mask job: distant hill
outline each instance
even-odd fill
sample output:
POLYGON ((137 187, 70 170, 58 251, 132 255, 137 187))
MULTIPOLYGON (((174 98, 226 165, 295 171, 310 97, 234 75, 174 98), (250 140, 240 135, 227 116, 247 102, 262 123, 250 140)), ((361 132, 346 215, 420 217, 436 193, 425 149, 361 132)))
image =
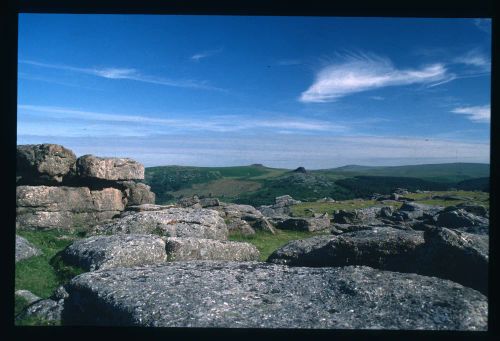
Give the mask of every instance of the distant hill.
POLYGON ((156 193, 158 203, 172 202, 182 197, 194 195, 202 196, 216 196, 225 201, 249 204, 256 206, 273 203, 276 196, 288 194, 299 200, 312 201, 325 197, 341 200, 370 196, 373 192, 382 194, 389 193, 399 186, 411 190, 445 190, 451 188, 486 191, 489 186, 489 164, 467 163, 450 163, 445 164, 410 165, 406 166, 378 167, 351 165, 331 169, 315 170, 306 170, 300 167, 294 171, 290 169, 276 169, 257 164, 247 166, 217 167, 160 166, 146 168, 145 182, 151 186, 152 191, 156 193))
POLYGON ((325 172, 352 175, 384 176, 403 177, 409 177, 425 179, 432 181, 447 182, 455 182, 473 178, 490 177, 490 168, 489 164, 473 163, 448 163, 444 164, 432 164, 416 165, 394 166, 383 166, 377 167, 350 165, 332 169, 318 171, 325 172))

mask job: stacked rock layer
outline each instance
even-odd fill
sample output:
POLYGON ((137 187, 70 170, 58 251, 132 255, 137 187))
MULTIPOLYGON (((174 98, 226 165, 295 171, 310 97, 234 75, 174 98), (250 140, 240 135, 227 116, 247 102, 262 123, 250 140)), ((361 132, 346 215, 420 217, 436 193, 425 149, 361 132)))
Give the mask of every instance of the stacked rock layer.
POLYGON ((16 194, 16 229, 62 229, 69 230, 81 227, 89 227, 106 221, 117 216, 129 206, 155 203, 155 196, 148 186, 136 181, 144 179, 144 165, 128 158, 109 158, 86 155, 77 158, 72 151, 62 146, 54 144, 41 144, 37 145, 21 145, 17 147, 16 194))

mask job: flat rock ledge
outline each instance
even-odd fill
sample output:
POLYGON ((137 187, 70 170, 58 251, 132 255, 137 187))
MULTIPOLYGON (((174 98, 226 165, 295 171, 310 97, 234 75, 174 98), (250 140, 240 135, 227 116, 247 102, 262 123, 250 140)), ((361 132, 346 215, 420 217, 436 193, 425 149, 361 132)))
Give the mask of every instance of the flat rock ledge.
POLYGON ((74 242, 62 251, 61 256, 64 262, 68 264, 75 265, 88 271, 118 267, 129 267, 154 264, 162 263, 166 261, 165 243, 159 236, 147 235, 131 234, 133 235, 94 236, 74 242))
POLYGON ((164 265, 130 268, 116 268, 86 273, 73 278, 66 288, 69 295, 65 302, 61 318, 63 325, 148 326, 155 327, 220 327, 243 328, 299 328, 445 330, 487 330, 487 298, 477 291, 447 280, 411 274, 384 271, 362 266, 351 266, 340 268, 320 268, 294 267, 254 262, 189 261, 168 263, 164 265))
POLYGON ((254 245, 245 242, 227 241, 222 241, 210 239, 188 238, 178 238, 172 237, 165 239, 166 249, 168 261, 206 260, 246 261, 253 261, 259 259, 260 253, 254 245))
POLYGON ((128 214, 109 223, 97 226, 93 229, 91 233, 96 234, 155 234, 168 237, 200 238, 226 240, 228 234, 228 230, 223 218, 220 217, 217 211, 207 209, 179 208, 168 208, 168 209, 148 211, 141 211, 128 214))

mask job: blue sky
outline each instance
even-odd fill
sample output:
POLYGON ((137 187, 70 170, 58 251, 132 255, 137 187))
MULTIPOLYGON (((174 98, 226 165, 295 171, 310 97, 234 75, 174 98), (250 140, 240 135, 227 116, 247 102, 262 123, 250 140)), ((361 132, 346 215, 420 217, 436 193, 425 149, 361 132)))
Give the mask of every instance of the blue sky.
POLYGON ((485 19, 448 19, 204 16, 158 15, 93 15, 20 14, 19 23, 17 144, 58 143, 70 148, 78 155, 88 154, 134 158, 147 166, 164 165, 226 166, 259 163, 273 167, 294 168, 300 166, 312 169, 337 167, 348 164, 389 165, 458 162, 489 162, 490 132, 491 20, 485 19))

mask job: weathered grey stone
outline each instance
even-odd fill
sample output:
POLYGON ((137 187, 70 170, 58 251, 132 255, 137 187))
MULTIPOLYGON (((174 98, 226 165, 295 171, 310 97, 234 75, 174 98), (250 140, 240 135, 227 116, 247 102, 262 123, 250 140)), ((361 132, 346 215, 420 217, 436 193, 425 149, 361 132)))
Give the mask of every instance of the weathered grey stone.
POLYGON ((124 209, 123 198, 121 191, 115 188, 105 188, 101 190, 91 190, 87 187, 45 186, 18 186, 16 189, 16 207, 21 208, 25 207, 33 210, 51 212, 63 211, 80 212, 105 211, 120 211, 124 209))
POLYGON ((306 239, 292 241, 272 253, 267 261, 278 264, 300 266, 312 266, 317 267, 328 266, 364 265, 381 269, 402 272, 416 272, 414 253, 417 248, 424 244, 423 232, 417 231, 412 232, 383 227, 374 227, 370 230, 364 230, 333 236, 317 236, 306 239))
POLYGON ((395 214, 393 214, 393 218, 399 217, 403 220, 417 219, 422 218, 425 216, 433 216, 443 209, 443 207, 423 204, 411 202, 405 202, 395 214))
POLYGON ((227 241, 222 241, 210 239, 190 238, 183 238, 171 237, 165 239, 167 256, 169 261, 205 260, 247 261, 259 260, 260 253, 254 245, 245 242, 227 241))
POLYGON ((477 216, 484 217, 489 217, 489 213, 488 208, 480 205, 469 204, 467 203, 463 203, 455 206, 450 206, 444 209, 444 211, 452 211, 458 209, 462 209, 477 216))
POLYGON ((232 219, 226 224, 228 229, 229 233, 231 233, 235 232, 240 233, 246 236, 253 235, 255 234, 255 230, 245 221, 240 219, 232 219))
POLYGON ((127 202, 127 206, 134 206, 146 204, 155 204, 155 194, 151 191, 149 186, 143 183, 137 183, 133 181, 121 181, 117 183, 124 187, 124 191, 127 202))
POLYGON ((88 271, 124 266, 125 267, 162 263, 166 260, 165 243, 159 236, 134 234, 132 235, 94 236, 76 241, 64 249, 61 256, 65 263, 75 265, 88 271))
POLYGON ((42 254, 42 251, 36 247, 23 237, 16 235, 15 261, 16 263, 21 260, 32 257, 37 256, 42 254))
POLYGON ((180 208, 176 207, 157 211, 148 211, 136 212, 117 219, 109 223, 94 227, 92 233, 101 234, 118 234, 129 233, 148 234, 152 233, 172 237, 189 237, 226 240, 228 232, 227 227, 223 219, 219 215, 217 211, 206 209, 180 208))
POLYGON ((65 175, 67 175, 70 171, 75 169, 76 156, 71 150, 67 149, 60 145, 54 144, 40 144, 36 145, 21 145, 17 146, 17 167, 16 172, 20 183, 29 184, 57 184, 62 182, 65 175))
POLYGON ((166 205, 146 204, 142 204, 140 205, 136 205, 126 206, 126 211, 122 213, 125 214, 129 214, 131 210, 131 212, 153 211, 157 211, 172 208, 177 206, 173 205, 166 205))
POLYGON ((210 198, 204 198, 200 199, 200 205, 204 208, 218 206, 220 206, 220 202, 218 198, 212 198, 208 197, 210 198))
POLYGON ((308 231, 310 232, 324 230, 330 227, 330 218, 289 218, 279 223, 275 226, 280 229, 293 230, 304 231, 308 231))
POLYGON ((381 213, 381 207, 368 207, 370 208, 357 209, 352 211, 340 210, 334 213, 333 218, 333 222, 341 224, 366 224, 378 222, 377 218, 381 213))
POLYGON ((56 325, 61 323, 61 316, 64 309, 64 300, 56 301, 49 299, 42 299, 44 300, 39 300, 26 307, 16 318, 17 321, 28 318, 36 318, 48 324, 56 324, 56 325))
POLYGON ((73 278, 68 286, 69 297, 65 302, 62 325, 146 326, 157 327, 303 328, 372 329, 487 330, 488 303, 485 296, 474 290, 450 281, 417 275, 377 270, 368 267, 318 268, 291 267, 253 262, 192 261, 188 262, 171 262, 164 265, 139 268, 117 268, 86 273, 73 278))
POLYGON ((68 211, 51 212, 32 210, 24 208, 17 208, 16 225, 16 229, 29 230, 59 229, 64 230, 86 229, 91 229, 92 226, 105 222, 119 215, 120 211, 87 212, 75 213, 68 211))
POLYGON ((275 198, 275 206, 280 207, 295 205, 301 203, 301 201, 293 199, 290 195, 284 195, 275 198))
POLYGON ((91 226, 110 219, 120 213, 125 207, 123 201, 122 192, 115 188, 105 188, 101 190, 91 190, 87 187, 45 186, 18 186, 16 189, 16 228, 23 229, 71 229, 76 226, 85 225, 91 226))
POLYGON ((269 262, 294 266, 309 266, 314 267, 331 266, 364 265, 386 270, 402 272, 410 272, 452 280, 480 291, 486 295, 488 279, 488 237, 454 231, 444 228, 429 227, 424 231, 400 230, 388 227, 373 227, 369 229, 339 234, 335 236, 317 236, 306 239, 292 241, 273 252, 268 259, 269 262))
POLYGON ((489 227, 489 219, 472 214, 463 209, 457 209, 453 210, 445 211, 437 215, 435 220, 437 226, 458 229, 462 228, 475 227, 489 227))
POLYGON ((370 230, 379 225, 372 225, 354 224, 356 225, 350 224, 340 224, 334 223, 333 225, 332 223, 331 233, 335 235, 352 232, 363 230, 370 230))
POLYGON ((262 217, 252 222, 252 227, 255 229, 264 231, 269 232, 273 234, 276 234, 276 231, 273 226, 270 222, 266 217, 262 217))
POLYGON ((51 299, 57 301, 66 299, 69 295, 64 285, 61 285, 55 289, 50 298, 51 299))
POLYGON ((27 301, 28 304, 32 304, 32 303, 40 300, 43 299, 39 297, 32 293, 31 291, 27 290, 16 290, 15 292, 15 296, 20 297, 26 301, 27 301))
POLYGON ((195 195, 191 197, 181 198, 181 199, 177 201, 178 206, 179 206, 183 208, 191 207, 192 208, 201 208, 200 200, 198 196, 195 195))
POLYGON ((78 176, 85 178, 109 180, 139 180, 144 179, 144 166, 141 164, 129 158, 124 158, 98 157, 91 155, 86 155, 79 157, 76 161, 76 165, 78 176))
POLYGON ((489 237, 486 235, 478 235, 456 231, 445 228, 435 227, 427 229, 424 233, 425 242, 425 247, 419 255, 419 262, 421 266, 420 272, 424 274, 435 276, 452 280, 466 286, 472 287, 486 295, 488 294, 488 273, 489 251, 489 237))

